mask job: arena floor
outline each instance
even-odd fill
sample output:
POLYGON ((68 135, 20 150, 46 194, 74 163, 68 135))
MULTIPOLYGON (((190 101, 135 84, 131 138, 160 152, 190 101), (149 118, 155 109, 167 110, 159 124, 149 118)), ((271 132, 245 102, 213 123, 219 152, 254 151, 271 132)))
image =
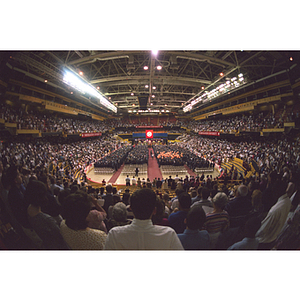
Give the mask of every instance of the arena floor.
MULTIPOLYGON (((91 169, 87 175, 87 177, 91 179, 91 181, 102 184, 101 183, 103 179, 108 183, 112 177, 116 173, 112 171, 108 171, 104 169, 98 168, 97 172, 95 172, 95 169, 91 169)), ((161 166, 160 169, 162 174, 162 178, 169 178, 170 175, 173 179, 177 173, 179 177, 185 178, 186 175, 190 176, 187 170, 182 166, 161 166)), ((135 172, 136 165, 125 165, 123 169, 115 182, 111 182, 117 185, 125 185, 125 179, 128 174, 131 179, 135 172)), ((140 169, 139 176, 141 179, 143 178, 147 179, 148 173, 147 164, 142 165, 138 165, 139 169, 140 169)), ((216 170, 204 171, 205 176, 210 175, 214 178, 218 176, 219 172, 216 170)), ((200 173, 195 173, 201 177, 202 172, 200 173)))

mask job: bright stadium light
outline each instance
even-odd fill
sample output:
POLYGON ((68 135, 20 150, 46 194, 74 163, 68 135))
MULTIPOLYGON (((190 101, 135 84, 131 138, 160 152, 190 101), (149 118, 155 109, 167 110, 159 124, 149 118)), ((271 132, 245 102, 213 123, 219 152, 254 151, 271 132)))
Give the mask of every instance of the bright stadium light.
POLYGON ((242 73, 241 72, 238 76, 238 80, 237 82, 237 77, 234 77, 224 83, 221 84, 212 90, 210 91, 205 91, 202 95, 195 99, 194 99, 187 105, 183 108, 183 111, 186 112, 190 111, 196 104, 200 102, 204 103, 217 97, 221 95, 226 93, 230 94, 229 91, 234 89, 240 86, 241 85, 246 83, 242 73))
POLYGON ((63 81, 67 84, 71 86, 79 91, 83 94, 87 94, 96 98, 99 100, 100 104, 107 108, 115 113, 117 112, 117 108, 109 101, 96 89, 83 79, 79 77, 72 72, 68 70, 65 70, 65 75, 64 73, 63 81))

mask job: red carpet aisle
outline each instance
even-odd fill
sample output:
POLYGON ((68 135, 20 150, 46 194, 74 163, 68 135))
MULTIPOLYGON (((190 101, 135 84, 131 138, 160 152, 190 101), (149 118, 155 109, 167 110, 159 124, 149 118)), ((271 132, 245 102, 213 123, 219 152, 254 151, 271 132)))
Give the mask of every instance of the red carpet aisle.
POLYGON ((186 169, 190 176, 192 176, 196 177, 197 175, 197 174, 193 172, 190 168, 185 165, 184 166, 185 170, 186 169))
POLYGON ((159 168, 157 161, 155 157, 151 158, 151 156, 150 151, 154 151, 153 150, 152 148, 149 148, 148 166, 147 171, 147 176, 150 180, 152 183, 152 181, 155 177, 158 178, 162 179, 162 174, 159 168))
POLYGON ((115 172, 108 182, 109 183, 114 184, 117 180, 121 173, 124 167, 124 162, 121 167, 115 172))

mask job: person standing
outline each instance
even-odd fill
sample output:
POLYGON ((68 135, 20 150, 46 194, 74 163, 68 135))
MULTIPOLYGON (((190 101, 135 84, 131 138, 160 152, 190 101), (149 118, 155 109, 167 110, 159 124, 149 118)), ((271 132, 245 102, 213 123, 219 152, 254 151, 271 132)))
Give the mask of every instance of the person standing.
POLYGON ((24 198, 29 204, 28 209, 27 207, 28 219, 30 224, 42 241, 42 249, 49 250, 65 250, 70 249, 60 233, 60 229, 55 219, 49 215, 42 212, 41 208, 43 205, 43 203, 47 201, 47 189, 44 183, 39 181, 31 180, 27 186, 24 196, 24 198))
POLYGON ((224 208, 228 201, 228 198, 226 194, 222 192, 218 192, 214 197, 212 201, 213 205, 213 210, 211 213, 207 213, 206 216, 206 221, 204 225, 204 227, 208 232, 210 236, 211 246, 212 249, 214 249, 220 234, 229 229, 230 223, 229 215, 224 209, 224 208))
POLYGON ((179 233, 183 233, 186 227, 185 223, 185 219, 190 208, 191 204, 191 197, 188 193, 184 192, 183 192, 178 195, 179 206, 179 210, 170 214, 168 218, 170 226, 175 230, 177 234, 179 233))
POLYGON ((91 208, 87 193, 75 193, 77 194, 72 194, 67 197, 64 204, 65 208, 64 209, 66 213, 65 218, 60 225, 60 232, 63 237, 65 241, 72 250, 103 250, 105 242, 107 236, 105 232, 101 230, 89 228, 87 218, 91 208))
POLYGON ((177 234, 185 250, 206 250, 210 248, 210 237, 207 231, 202 229, 203 225, 206 220, 206 216, 204 211, 202 207, 198 205, 190 209, 187 215, 185 220, 186 228, 182 234, 177 234))
POLYGON ((132 186, 136 186, 137 182, 137 180, 134 175, 131 180, 132 184, 132 186))
POLYGON ((272 206, 264 220, 262 221, 261 226, 256 235, 259 241, 259 245, 258 249, 263 250, 270 250, 275 245, 277 237, 278 237, 287 219, 288 215, 290 211, 291 203, 290 199, 286 193, 287 183, 282 180, 277 180, 275 185, 275 189, 274 194, 278 199, 275 205, 272 206))
POLYGON ((245 222, 244 235, 245 237, 240 241, 235 243, 228 248, 227 250, 257 250, 258 248, 259 242, 255 235, 260 227, 261 226, 261 222, 259 217, 255 217, 248 219, 246 223, 245 222))
POLYGON ((133 193, 130 199, 130 204, 134 217, 133 222, 129 225, 114 227, 110 230, 107 236, 104 249, 107 250, 183 250, 181 243, 175 231, 171 227, 157 225, 153 225, 151 218, 156 212, 156 195, 153 190, 146 188, 144 189, 139 189, 133 193))
POLYGON ((130 179, 128 174, 125 180, 126 184, 126 186, 130 186, 130 179))

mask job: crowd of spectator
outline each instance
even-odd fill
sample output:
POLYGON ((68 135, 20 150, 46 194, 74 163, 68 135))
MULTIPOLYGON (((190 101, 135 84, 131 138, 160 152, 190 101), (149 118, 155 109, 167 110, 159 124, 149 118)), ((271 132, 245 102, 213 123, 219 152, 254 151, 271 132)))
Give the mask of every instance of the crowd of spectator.
POLYGON ((194 121, 190 122, 190 127, 193 131, 197 132, 202 131, 217 131, 225 133, 231 133, 241 131, 261 131, 262 129, 273 128, 283 128, 283 120, 275 118, 274 114, 270 113, 267 114, 262 112, 256 115, 244 115, 227 118, 218 119, 214 120, 194 121))
POLYGON ((184 135, 182 143, 178 143, 178 145, 193 152, 198 155, 216 163, 221 166, 225 162, 229 161, 236 157, 241 159, 249 165, 254 161, 258 169, 258 173, 268 173, 272 170, 280 172, 283 166, 286 165, 293 167, 297 165, 300 161, 300 137, 291 138, 285 137, 281 139, 271 139, 259 141, 248 139, 248 141, 244 141, 234 142, 218 138, 216 139, 206 138, 195 135, 184 135))
MULTIPOLYGON (((300 138, 285 136, 280 139, 242 140, 234 142, 219 138, 204 138, 193 133, 182 135, 181 141, 168 145, 153 145, 154 154, 159 164, 186 165, 193 170, 198 167, 213 167, 215 163, 221 165, 236 157, 248 164, 255 163, 257 176, 241 179, 241 184, 234 186, 220 185, 218 179, 210 176, 172 180, 177 185, 171 188, 167 179, 164 182, 139 186, 136 193, 125 200, 117 195, 109 184, 105 186, 105 192, 86 185, 84 181, 76 180, 75 175, 78 171, 84 177, 83 170, 92 163, 96 167, 111 167, 117 170, 123 163, 144 162, 148 157, 148 145, 132 145, 107 135, 95 138, 73 142, 62 138, 50 141, 45 138, 3 144, 0 152, 1 200, 1 213, 5 210, 16 233, 33 249, 210 249, 296 249, 300 247, 299 210, 300 138), (176 197, 168 199, 167 190, 176 188, 176 197), (145 232, 145 240, 133 239, 138 232, 145 232)), ((70 133, 101 130, 97 123, 84 120, 60 119, 57 123, 54 117, 41 117, 20 111, 4 110, 1 117, 6 121, 43 130, 52 123, 57 125, 58 130, 65 130, 70 133)), ((261 125, 257 120, 249 116, 223 120, 211 125, 210 130, 217 130, 213 126, 223 127, 225 131, 240 128, 257 128, 261 125)), ((191 124, 193 131, 204 130, 200 122, 191 124)), ((261 114, 261 120, 270 122, 271 126, 280 126, 271 119, 263 119, 261 114)), ((105 131, 111 124, 99 122, 105 131)))
POLYGON ((82 175, 85 168, 89 165, 98 161, 103 157, 105 157, 117 149, 122 149, 123 143, 115 139, 108 137, 100 137, 92 140, 85 140, 74 142, 67 142, 63 140, 50 142, 44 139, 35 140, 31 142, 15 142, 5 145, 3 145, 0 153, 1 160, 5 169, 12 165, 16 165, 21 170, 26 170, 33 175, 38 170, 45 170, 50 174, 55 176, 60 180, 64 179, 73 180, 77 171, 82 175))
POLYGON ((1 113, 0 117, 9 123, 16 123, 18 129, 33 129, 42 132, 50 132, 66 134, 77 134, 95 132, 107 132, 112 128, 119 132, 126 133, 130 132, 135 129, 136 125, 144 126, 151 125, 168 127, 170 131, 174 127, 178 128, 185 127, 190 129, 195 132, 204 131, 218 131, 224 133, 233 133, 241 131, 259 131, 270 128, 283 128, 285 122, 291 122, 299 120, 299 109, 279 109, 277 113, 267 112, 260 112, 256 114, 242 114, 234 116, 221 117, 217 118, 194 121, 176 119, 172 117, 161 117, 151 118, 135 116, 122 119, 113 119, 102 121, 77 116, 69 117, 45 111, 41 112, 37 110, 25 109, 21 106, 17 108, 1 103, 0 105, 1 113))
POLYGON ((136 189, 132 195, 128 189, 121 198, 117 190, 109 184, 101 188, 93 188, 82 183, 74 182, 67 184, 56 181, 41 169, 27 177, 21 174, 16 166, 12 165, 5 170, 0 162, 1 180, 1 212, 6 211, 14 230, 27 244, 27 249, 90 250, 132 250, 137 249, 151 250, 207 250, 211 249, 226 250, 243 250, 298 249, 300 245, 300 205, 299 181, 300 167, 293 172, 285 166, 279 174, 273 169, 266 182, 263 178, 250 178, 235 186, 220 185, 209 176, 200 179, 186 176, 184 180, 177 179, 174 199, 168 196, 169 189, 155 183, 136 189))
POLYGON ((75 134, 95 132, 100 132, 104 133, 113 128, 120 130, 125 128, 134 130, 136 125, 154 125, 171 127, 175 126, 179 127, 184 125, 188 122, 175 119, 174 121, 163 121, 157 118, 156 122, 139 122, 138 118, 134 118, 138 122, 130 122, 130 120, 125 120, 113 119, 101 121, 86 117, 81 119, 77 116, 73 117, 66 117, 62 115, 57 115, 53 113, 44 111, 44 112, 28 109, 26 110, 22 107, 16 108, 6 104, 1 103, 0 106, 1 113, 0 118, 9 123, 14 123, 17 125, 17 129, 24 129, 37 130, 43 132, 51 132, 69 134, 75 134))
POLYGON ((25 110, 20 108, 16 109, 10 106, 1 104, 0 108, 1 112, 0 118, 4 119, 8 123, 14 123, 17 125, 17 129, 24 129, 37 130, 43 132, 50 132, 68 134, 75 134, 95 132, 106 132, 109 130, 109 126, 106 122, 95 120, 88 118, 82 120, 78 119, 78 116, 72 118, 72 117, 55 116, 53 113, 47 112, 42 113, 37 111, 29 110, 25 110))

